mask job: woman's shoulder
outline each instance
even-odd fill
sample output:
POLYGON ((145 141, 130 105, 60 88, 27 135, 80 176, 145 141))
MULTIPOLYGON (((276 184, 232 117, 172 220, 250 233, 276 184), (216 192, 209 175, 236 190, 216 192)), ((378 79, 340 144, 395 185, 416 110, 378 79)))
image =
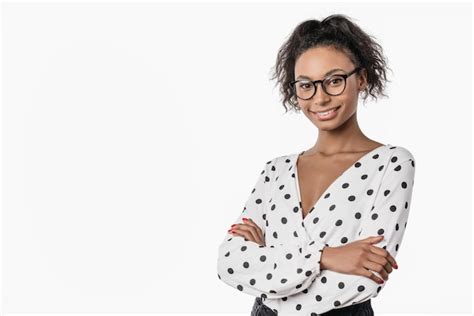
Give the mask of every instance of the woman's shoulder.
POLYGON ((268 159, 266 163, 270 165, 278 166, 287 165, 291 165, 291 164, 299 153, 300 152, 291 152, 293 153, 288 153, 275 156, 272 157, 268 159))
POLYGON ((393 162, 401 163, 407 161, 415 161, 415 159, 414 155, 411 150, 406 147, 407 146, 398 145, 388 144, 388 148, 389 148, 391 154, 390 157, 390 161, 393 162))

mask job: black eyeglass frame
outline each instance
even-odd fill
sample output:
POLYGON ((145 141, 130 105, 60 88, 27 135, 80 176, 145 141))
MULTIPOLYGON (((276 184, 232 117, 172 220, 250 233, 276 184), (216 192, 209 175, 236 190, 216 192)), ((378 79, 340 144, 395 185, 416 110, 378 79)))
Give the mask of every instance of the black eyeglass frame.
POLYGON ((316 94, 317 90, 317 83, 321 83, 322 88, 325 93, 331 96, 337 96, 342 94, 345 90, 347 83, 347 79, 349 76, 364 68, 359 66, 355 68, 355 69, 348 73, 342 74, 334 74, 327 77, 322 80, 313 80, 315 81, 308 80, 313 84, 314 88, 314 92, 312 96, 306 99, 302 98, 297 95, 294 87, 297 82, 301 81, 302 80, 298 80, 292 81, 289 84, 289 85, 291 89, 296 96, 296 97, 301 99, 304 100, 308 100, 310 99, 316 94), (323 82, 333 77, 334 76, 339 76, 343 77, 344 81, 344 89, 338 94, 331 94, 327 92, 324 86, 323 82))

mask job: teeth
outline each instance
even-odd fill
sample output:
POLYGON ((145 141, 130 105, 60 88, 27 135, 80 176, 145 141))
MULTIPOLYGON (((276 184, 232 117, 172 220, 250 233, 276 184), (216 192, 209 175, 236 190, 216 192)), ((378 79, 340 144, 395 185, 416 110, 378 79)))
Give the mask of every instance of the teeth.
POLYGON ((334 108, 334 109, 324 112, 317 112, 318 114, 323 115, 324 115, 324 116, 329 114, 329 113, 333 112, 338 108, 334 108))

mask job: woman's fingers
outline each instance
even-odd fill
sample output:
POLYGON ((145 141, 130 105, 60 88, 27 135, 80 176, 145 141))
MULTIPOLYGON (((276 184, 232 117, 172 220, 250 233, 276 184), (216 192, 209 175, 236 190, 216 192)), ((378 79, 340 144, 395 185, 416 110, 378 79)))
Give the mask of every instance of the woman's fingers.
POLYGON ((248 224, 239 224, 239 229, 247 231, 251 233, 254 241, 259 241, 260 239, 258 234, 256 230, 252 225, 248 224))
POLYGON ((236 224, 238 225, 234 226, 233 230, 239 233, 244 235, 246 239, 255 242, 259 244, 261 244, 260 238, 259 237, 254 227, 246 224, 236 224))
POLYGON ((365 268, 360 268, 362 269, 358 270, 357 274, 363 276, 367 277, 367 278, 371 279, 378 284, 382 284, 383 282, 383 280, 381 279, 372 272, 365 268))
POLYGON ((264 241, 264 237, 262 231, 258 225, 250 218, 247 221, 246 219, 246 223, 255 227, 256 231, 259 236, 259 237, 262 242, 264 241))
POLYGON ((391 273, 393 271, 391 263, 384 257, 373 253, 369 253, 367 257, 369 260, 382 266, 385 270, 387 274, 391 273))
POLYGON ((368 260, 363 263, 363 267, 370 270, 378 273, 384 280, 388 280, 388 274, 383 265, 373 261, 368 260))
POLYGON ((250 219, 244 221, 246 222, 242 224, 235 224, 232 229, 238 234, 242 235, 244 237, 248 240, 255 242, 260 245, 265 245, 263 233, 262 232, 258 225, 257 225, 250 219))
POLYGON ((233 228, 234 234, 240 235, 246 239, 255 242, 257 242, 254 237, 252 233, 249 230, 243 229, 241 224, 238 224, 233 228))
POLYGON ((370 248, 370 250, 374 253, 378 255, 386 258, 389 262, 392 267, 398 268, 396 260, 393 257, 387 250, 376 246, 371 245, 370 248))

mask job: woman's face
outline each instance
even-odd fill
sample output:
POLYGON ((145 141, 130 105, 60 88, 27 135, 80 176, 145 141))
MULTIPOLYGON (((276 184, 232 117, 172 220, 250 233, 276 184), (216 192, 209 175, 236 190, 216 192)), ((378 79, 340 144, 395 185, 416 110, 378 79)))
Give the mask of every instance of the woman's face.
MULTIPOLYGON (((365 88, 366 84, 365 68, 360 75, 354 73, 346 79, 346 85, 342 94, 336 96, 332 96, 324 92, 320 83, 318 83, 316 92, 311 99, 305 100, 298 98, 298 104, 303 112, 318 129, 323 130, 331 130, 339 127, 355 114, 357 107, 359 92, 365 88), (316 112, 324 111, 339 107, 334 114, 332 113, 325 117, 319 116, 316 112)), ((295 80, 322 80, 327 77, 334 74, 341 74, 350 73, 356 67, 345 54, 333 48, 327 47, 318 47, 309 49, 299 56, 295 65, 295 80), (337 70, 327 75, 326 74, 330 71, 337 68, 343 69, 337 70)), ((308 85, 303 85, 303 87, 308 87, 308 85)), ((332 82, 336 84, 337 80, 332 82)))

